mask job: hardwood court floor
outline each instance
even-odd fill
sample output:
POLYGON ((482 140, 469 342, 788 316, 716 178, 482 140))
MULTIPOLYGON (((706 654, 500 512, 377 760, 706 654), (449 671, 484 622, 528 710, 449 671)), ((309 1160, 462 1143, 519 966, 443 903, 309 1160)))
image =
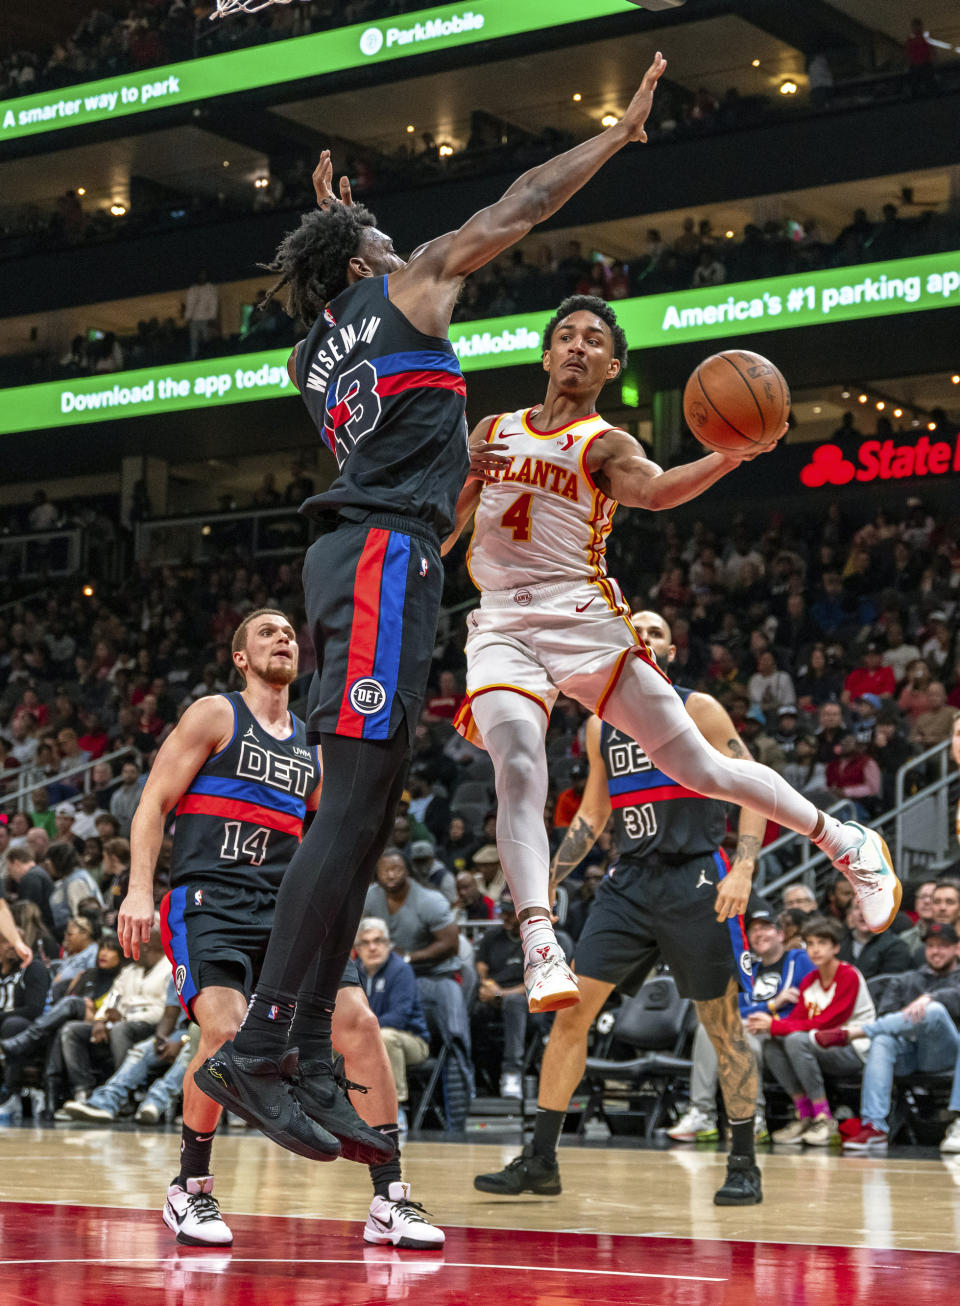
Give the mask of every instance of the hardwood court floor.
POLYGON ((668 1151, 570 1146, 561 1149, 562 1197, 495 1200, 472 1189, 474 1173, 499 1168, 518 1148, 475 1144, 414 1143, 404 1150, 405 1177, 448 1235, 442 1255, 368 1247, 360 1236, 371 1194, 366 1170, 346 1163, 313 1166, 272 1146, 258 1135, 234 1134, 218 1138, 215 1153, 217 1193, 236 1238, 225 1252, 179 1247, 158 1217, 164 1189, 176 1168, 177 1136, 174 1131, 56 1127, 0 1130, 0 1306, 154 1306, 216 1306, 413 1302, 421 1306, 449 1306, 519 1300, 531 1306, 624 1303, 694 1306, 910 1306, 940 1289, 954 1292, 960 1270, 960 1162, 903 1158, 851 1158, 829 1153, 766 1154, 762 1159, 766 1198, 760 1208, 714 1208, 711 1198, 723 1175, 724 1157, 711 1150, 678 1147, 668 1151))

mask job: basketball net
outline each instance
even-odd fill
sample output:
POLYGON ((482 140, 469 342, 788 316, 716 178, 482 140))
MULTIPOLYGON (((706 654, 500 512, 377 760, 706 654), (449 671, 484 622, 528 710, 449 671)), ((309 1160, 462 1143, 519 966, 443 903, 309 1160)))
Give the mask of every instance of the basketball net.
POLYGON ((209 16, 211 20, 242 12, 250 14, 258 12, 273 4, 289 4, 293 0, 215 0, 216 8, 209 16))

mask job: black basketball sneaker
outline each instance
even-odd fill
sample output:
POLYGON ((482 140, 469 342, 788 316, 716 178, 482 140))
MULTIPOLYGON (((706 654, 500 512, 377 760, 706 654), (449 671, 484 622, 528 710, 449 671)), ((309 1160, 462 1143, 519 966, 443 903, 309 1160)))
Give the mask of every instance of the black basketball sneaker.
POLYGON ((480 1191, 497 1195, 510 1196, 528 1192, 544 1195, 558 1195, 562 1192, 559 1169, 555 1159, 552 1163, 533 1152, 532 1146, 528 1144, 520 1155, 499 1172, 477 1175, 474 1180, 474 1188, 480 1191))
POLYGON ((366 1092, 366 1088, 344 1079, 342 1058, 338 1057, 334 1063, 321 1058, 302 1061, 289 1079, 295 1098, 309 1117, 338 1140, 343 1158, 368 1165, 380 1165, 393 1159, 397 1150, 392 1140, 363 1121, 347 1097, 346 1090, 366 1092))
POLYGON ((194 1073, 194 1081, 204 1093, 258 1129, 268 1138, 296 1154, 315 1161, 329 1161, 341 1156, 340 1142, 334 1136, 308 1118, 291 1090, 289 1080, 297 1071, 299 1057, 296 1049, 289 1049, 279 1061, 240 1054, 235 1051, 232 1041, 228 1041, 194 1073))

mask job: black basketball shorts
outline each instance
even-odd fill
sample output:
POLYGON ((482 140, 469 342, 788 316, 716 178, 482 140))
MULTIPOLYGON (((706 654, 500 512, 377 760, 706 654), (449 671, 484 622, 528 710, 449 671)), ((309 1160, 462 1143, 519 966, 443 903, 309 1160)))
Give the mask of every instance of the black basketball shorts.
MULTIPOLYGON (((258 981, 273 924, 277 893, 239 886, 192 882, 173 887, 161 903, 161 933, 164 950, 173 970, 176 991, 181 1004, 190 1019, 194 1019, 192 1004, 200 991, 213 986, 234 989, 249 998, 258 981)), ((356 963, 349 959, 338 987, 357 986, 361 983, 356 963)))
POLYGON ((680 996, 703 1002, 723 996, 732 976, 747 990, 752 991, 750 955, 742 916, 720 923, 715 916, 716 887, 730 867, 724 854, 718 851, 672 866, 651 857, 645 864, 623 862, 598 885, 595 900, 574 951, 576 973, 612 985, 629 994, 635 993, 651 969, 663 960, 675 979, 680 996))
POLYGON ((436 534, 427 524, 397 515, 371 514, 360 523, 340 518, 337 526, 321 537, 308 549, 303 572, 306 612, 319 664, 308 699, 307 733, 310 743, 318 743, 323 732, 374 740, 390 740, 405 721, 411 740, 421 709, 434 648, 443 584, 443 571, 436 534))

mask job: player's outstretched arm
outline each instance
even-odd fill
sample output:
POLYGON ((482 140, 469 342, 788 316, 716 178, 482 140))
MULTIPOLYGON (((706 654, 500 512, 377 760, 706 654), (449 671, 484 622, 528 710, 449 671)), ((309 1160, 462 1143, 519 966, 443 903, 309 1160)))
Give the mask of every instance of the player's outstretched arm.
MULTIPOLYGON (((738 841, 730 871, 718 887, 715 909, 719 922, 744 913, 749 899, 758 857, 766 830, 766 818, 748 808, 741 808, 738 825, 738 841)), ((701 733, 713 747, 725 755, 742 760, 752 760, 750 753, 741 740, 731 719, 722 705, 708 694, 694 693, 687 698, 686 709, 701 733)))
POLYGON ((140 944, 149 941, 154 919, 153 876, 163 838, 165 817, 174 807, 208 757, 226 745, 233 733, 235 718, 230 702, 222 695, 212 695, 191 705, 161 747, 146 782, 131 825, 131 862, 128 892, 120 908, 117 921, 117 932, 125 955, 139 959, 140 944))
POLYGON ((624 506, 644 508, 651 511, 659 511, 677 506, 696 497, 738 466, 740 459, 712 453, 691 463, 678 466, 665 471, 645 455, 639 442, 625 431, 613 428, 595 441, 588 454, 588 471, 602 491, 624 506))
POLYGON ((553 859, 550 876, 550 898, 552 903, 556 886, 571 874, 591 849, 604 828, 612 810, 605 768, 600 748, 602 723, 599 717, 593 716, 588 721, 586 729, 587 754, 589 765, 588 777, 580 805, 553 859))
POLYGON ((647 141, 644 125, 650 113, 656 86, 668 65, 658 51, 621 121, 587 141, 530 170, 517 179, 497 202, 475 214, 462 227, 427 244, 405 270, 391 278, 391 299, 395 282, 407 276, 428 277, 438 281, 459 281, 487 263, 523 237, 534 226, 551 216, 597 172, 601 166, 630 141, 647 141))

